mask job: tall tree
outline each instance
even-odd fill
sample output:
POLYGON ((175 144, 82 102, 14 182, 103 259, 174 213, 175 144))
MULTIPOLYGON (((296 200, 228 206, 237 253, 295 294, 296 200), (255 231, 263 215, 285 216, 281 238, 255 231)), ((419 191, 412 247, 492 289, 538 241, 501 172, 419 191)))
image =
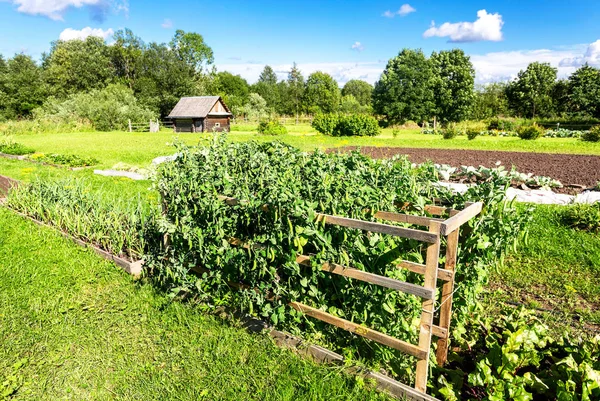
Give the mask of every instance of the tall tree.
POLYGON ((59 97, 64 97, 73 93, 90 91, 92 89, 104 88, 115 79, 115 70, 111 61, 110 49, 101 38, 91 36, 83 40, 59 41, 53 43, 50 53, 44 57, 43 65, 47 82, 51 89, 52 94, 59 97))
POLYGON ((8 102, 9 98, 6 92, 6 78, 8 67, 4 58, 0 53, 0 122, 8 118, 9 118, 7 107, 8 107, 8 102))
POLYGON ((266 65, 261 73, 257 82, 253 85, 252 90, 256 93, 260 95, 266 102, 267 108, 274 110, 278 107, 278 103, 280 102, 280 95, 279 91, 277 87, 277 76, 273 70, 270 66, 266 65))
POLYGON ((373 108, 376 113, 384 116, 389 124, 403 123, 409 120, 420 122, 426 121, 433 117, 435 109, 434 91, 435 75, 433 67, 421 50, 404 49, 396 57, 389 60, 385 69, 375 86, 373 94, 373 108))
POLYGON ((225 102, 231 109, 234 115, 244 111, 241 108, 248 102, 249 98, 250 88, 246 80, 239 75, 234 75, 229 72, 220 72, 216 74, 216 80, 215 84, 218 94, 223 97, 225 102))
POLYGON ((299 115, 302 104, 302 100, 304 92, 304 79, 295 61, 288 75, 287 84, 287 98, 289 102, 290 108, 296 116, 296 124, 298 124, 299 115))
POLYGON ((5 114, 7 118, 26 117, 30 115, 33 109, 42 105, 46 97, 46 92, 41 69, 30 56, 23 54, 17 54, 7 62, 4 76, 3 91, 5 94, 5 114))
POLYGON ((432 54, 430 61, 434 69, 435 77, 435 84, 434 88, 436 107, 436 114, 440 121, 444 123, 461 121, 468 118, 474 103, 474 89, 475 71, 469 57, 460 49, 454 49, 432 54))
POLYGON ((197 73, 201 73, 206 70, 209 65, 213 64, 214 60, 213 51, 204 41, 203 36, 197 33, 189 32, 185 32, 182 30, 177 30, 170 44, 170 48, 177 54, 180 59, 193 68, 197 73))
POLYGON ((516 79, 509 84, 507 88, 507 97, 509 102, 509 106, 518 114, 525 117, 534 118, 537 116, 547 116, 553 114, 552 92, 557 76, 557 69, 553 67, 548 63, 533 62, 529 64, 526 70, 521 70, 516 79))
POLYGON ((506 97, 506 90, 507 84, 503 82, 496 82, 480 86, 475 89, 475 99, 473 108, 471 118, 478 120, 482 120, 499 116, 508 116, 508 105, 506 97))
POLYGON ((600 69, 594 68, 586 64, 575 71, 569 78, 568 83, 570 95, 569 96, 573 112, 600 118, 600 69))
POLYGON ((363 106, 367 106, 371 105, 372 98, 373 86, 367 82, 362 80, 354 79, 348 81, 344 86, 342 90, 342 96, 353 96, 359 104, 363 106))
POLYGON ((556 81, 552 89, 551 96, 552 97, 553 111, 557 116, 563 116, 571 112, 572 108, 573 108, 571 103, 570 94, 569 82, 565 79, 561 79, 556 81))
POLYGON ((130 29, 116 31, 113 36, 114 42, 111 47, 112 53, 112 60, 116 74, 130 89, 134 89, 135 81, 139 76, 142 68, 143 54, 145 50, 145 45, 141 38, 134 35, 130 29))
POLYGON ((272 68, 268 65, 266 65, 261 73, 259 77, 258 82, 267 84, 272 85, 276 85, 278 81, 277 76, 272 68))
POLYGON ((320 112, 325 113, 331 113, 336 111, 339 109, 341 97, 339 86, 332 76, 323 72, 318 71, 311 74, 308 78, 306 82, 303 100, 306 109, 312 114, 320 112))

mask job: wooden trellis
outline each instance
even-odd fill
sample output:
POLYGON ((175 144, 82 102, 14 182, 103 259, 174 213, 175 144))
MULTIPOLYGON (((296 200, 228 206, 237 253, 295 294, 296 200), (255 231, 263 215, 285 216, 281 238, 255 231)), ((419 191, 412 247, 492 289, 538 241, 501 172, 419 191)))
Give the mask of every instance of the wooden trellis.
MULTIPOLYGON (((289 302, 291 307, 309 316, 413 356, 417 358, 415 391, 404 385, 403 395, 411 399, 430 399, 426 394, 432 336, 438 337, 436 359, 438 364, 442 365, 446 362, 447 356, 455 278, 455 271, 460 227, 482 211, 482 202, 470 203, 461 211, 433 205, 426 206, 425 210, 434 217, 416 216, 393 212, 377 212, 374 217, 381 220, 425 227, 429 230, 421 230, 377 222, 360 220, 324 214, 317 214, 317 219, 327 224, 412 239, 427 244, 425 263, 421 264, 408 261, 401 261, 396 264, 398 268, 406 269, 424 276, 424 285, 418 285, 352 268, 332 263, 326 263, 321 266, 323 271, 414 295, 422 299, 422 310, 419 327, 418 345, 413 344, 333 315, 299 302, 289 302), (445 262, 444 267, 438 266, 442 237, 446 237, 445 262), (439 280, 443 282, 438 301, 437 285, 439 280), (436 323, 436 299, 439 306, 439 316, 436 323), (441 219, 445 215, 449 215, 448 219, 441 219)), ((297 264, 311 266, 310 256, 301 255, 297 257, 297 264)), ((243 203, 235 198, 220 196, 222 200, 232 206, 243 203)), ((232 238, 229 243, 236 246, 248 246, 238 239, 232 238)), ((241 283, 230 283, 239 288, 248 288, 241 283)), ((268 204, 262 207, 267 210, 268 204)))

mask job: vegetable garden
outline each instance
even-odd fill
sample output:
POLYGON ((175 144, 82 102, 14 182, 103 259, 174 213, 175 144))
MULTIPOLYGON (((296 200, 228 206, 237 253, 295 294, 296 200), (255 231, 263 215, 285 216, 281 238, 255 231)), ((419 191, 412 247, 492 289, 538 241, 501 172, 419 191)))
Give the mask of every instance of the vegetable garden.
MULTIPOLYGON (((439 174, 434 165, 426 163, 416 168, 404 156, 376 161, 357 152, 346 154, 305 153, 278 142, 229 142, 221 135, 196 148, 178 144, 178 158, 159 167, 153 184, 161 199, 156 205, 114 206, 112 200, 95 198, 74 181, 33 182, 10 192, 7 203, 10 207, 117 254, 133 256, 144 255, 148 278, 178 299, 197 302, 210 307, 229 306, 265 320, 278 327, 343 354, 349 362, 381 371, 443 399, 593 399, 600 396, 598 340, 566 337, 551 338, 545 325, 528 312, 506 311, 493 320, 481 314, 480 295, 492 270, 519 241, 525 242, 531 213, 503 200, 512 178, 497 168, 488 170, 485 179, 462 195, 435 185, 439 174), (447 304, 438 296, 449 293, 447 285, 437 289, 436 302, 425 305, 421 297, 369 283, 360 283, 354 278, 378 275, 378 282, 407 283, 411 289, 427 287, 436 294, 436 279, 423 273, 422 266, 428 266, 431 245, 385 232, 428 233, 408 226, 415 221, 428 227, 447 224, 453 217, 442 212, 443 223, 432 212, 468 209, 472 202, 482 202, 482 211, 459 229, 454 280, 449 360, 444 366, 419 354, 419 364, 410 356, 368 339, 371 329, 403 343, 421 344, 423 309, 437 312, 447 304), (352 324, 354 334, 308 317, 312 314, 352 324), (424 358, 430 380, 421 384, 424 358), (430 208, 430 204, 444 204, 443 208, 430 208)), ((442 252, 440 262, 449 267, 453 255, 442 252)), ((442 239, 442 249, 452 248, 451 240, 442 239)), ((429 324, 429 334, 442 331, 429 324)), ((443 268, 437 277, 442 280, 448 272, 443 268)), ((440 352, 435 343, 429 350, 440 352)))

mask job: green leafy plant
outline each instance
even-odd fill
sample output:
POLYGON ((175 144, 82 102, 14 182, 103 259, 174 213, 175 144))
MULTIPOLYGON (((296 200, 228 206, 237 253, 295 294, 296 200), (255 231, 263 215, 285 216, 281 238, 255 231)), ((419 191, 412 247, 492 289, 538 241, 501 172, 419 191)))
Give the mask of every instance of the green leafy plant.
POLYGON ((584 132, 581 136, 581 140, 588 142, 599 142, 600 140, 600 125, 597 125, 593 127, 588 131, 584 132))
POLYGON ((474 139, 478 136, 480 135, 480 131, 472 129, 468 129, 466 133, 469 140, 473 140, 474 139))
POLYGON ((267 135, 282 135, 287 134, 287 128, 277 120, 264 120, 259 123, 257 130, 260 134, 267 135))
POLYGON ((333 131, 335 128, 339 120, 339 116, 336 114, 326 114, 318 113, 314 118, 311 124, 312 127, 320 133, 326 135, 332 135, 333 131))
POLYGON ((534 140, 539 138, 544 135, 544 129, 535 124, 530 125, 526 125, 519 127, 518 131, 518 135, 521 139, 528 140, 534 140))
POLYGON ((83 167, 92 166, 97 164, 100 162, 98 160, 92 157, 81 157, 76 155, 54 154, 47 154, 37 153, 30 156, 31 159, 37 161, 44 163, 49 164, 64 166, 76 168, 77 167, 83 167))
POLYGON ((381 130, 377 121, 374 117, 362 114, 349 115, 327 114, 318 114, 312 122, 312 127, 324 135, 341 136, 374 136, 379 134, 381 130))
POLYGON ((596 233, 600 233, 600 203, 596 203, 594 204, 578 204, 566 207, 561 212, 561 220, 566 226, 585 231, 588 231, 596 233))
POLYGON ((35 150, 16 142, 9 136, 0 137, 0 153, 8 154, 13 155, 24 155, 31 154, 35 152, 35 150))
POLYGON ((451 126, 442 130, 442 135, 444 139, 453 139, 460 134, 457 128, 452 126, 451 126))

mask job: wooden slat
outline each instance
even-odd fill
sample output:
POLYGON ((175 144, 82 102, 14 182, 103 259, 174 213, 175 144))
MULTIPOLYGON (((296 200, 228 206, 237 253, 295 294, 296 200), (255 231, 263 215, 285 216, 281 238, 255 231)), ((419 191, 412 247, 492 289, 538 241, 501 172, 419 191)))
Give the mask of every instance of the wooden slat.
POLYGON ((379 219, 397 222, 418 225, 422 226, 429 227, 431 220, 440 220, 442 219, 429 217, 410 215, 398 213, 390 212, 379 211, 373 216, 379 219))
MULTIPOLYGON (((353 268, 331 263, 324 263, 321 268, 324 271, 355 279, 377 285, 417 296, 418 296, 424 299, 434 299, 435 293, 431 290, 421 286, 363 271, 353 268)), ((311 266, 310 257, 302 255, 297 258, 297 263, 307 266, 311 266)))
POLYGON ((432 205, 426 205, 424 209, 425 209, 425 211, 433 215, 440 216, 450 213, 453 209, 447 207, 432 205))
POLYGON ((353 333, 406 353, 421 359, 427 358, 429 351, 414 345, 382 333, 357 324, 312 307, 296 302, 291 302, 289 305, 295 309, 302 312, 307 315, 353 333))
POLYGON ((337 225, 345 227, 359 229, 374 232, 399 236, 400 237, 412 239, 428 243, 434 243, 438 240, 439 236, 425 231, 399 227, 385 224, 335 216, 323 214, 317 214, 317 218, 320 220, 324 220, 327 224, 337 225))
MULTIPOLYGON (((408 261, 401 261, 397 266, 419 274, 425 274, 425 269, 426 269, 425 265, 408 261)), ((454 272, 449 270, 438 268, 438 280, 449 281, 454 280, 454 272)))
POLYGON ((448 329, 441 327, 437 325, 433 325, 432 328, 432 335, 433 335, 441 339, 447 338, 448 336, 448 329))
POLYGON ((463 210, 443 222, 441 229, 440 234, 444 236, 448 235, 470 220, 481 212, 483 206, 483 202, 478 202, 468 206, 463 210))
MULTIPOLYGON (((428 365, 429 355, 431 343, 434 309, 434 300, 424 300, 422 304, 422 310, 419 334, 419 339, 418 348, 428 351, 426 356, 417 361, 415 385, 415 389, 425 394, 427 389, 428 365)), ((424 276, 424 287, 430 289, 435 292, 437 281, 437 274, 439 261, 440 243, 439 240, 427 247, 426 260, 426 270, 424 276)), ((439 235, 442 223, 436 222, 432 222, 429 229, 432 234, 439 235)))

